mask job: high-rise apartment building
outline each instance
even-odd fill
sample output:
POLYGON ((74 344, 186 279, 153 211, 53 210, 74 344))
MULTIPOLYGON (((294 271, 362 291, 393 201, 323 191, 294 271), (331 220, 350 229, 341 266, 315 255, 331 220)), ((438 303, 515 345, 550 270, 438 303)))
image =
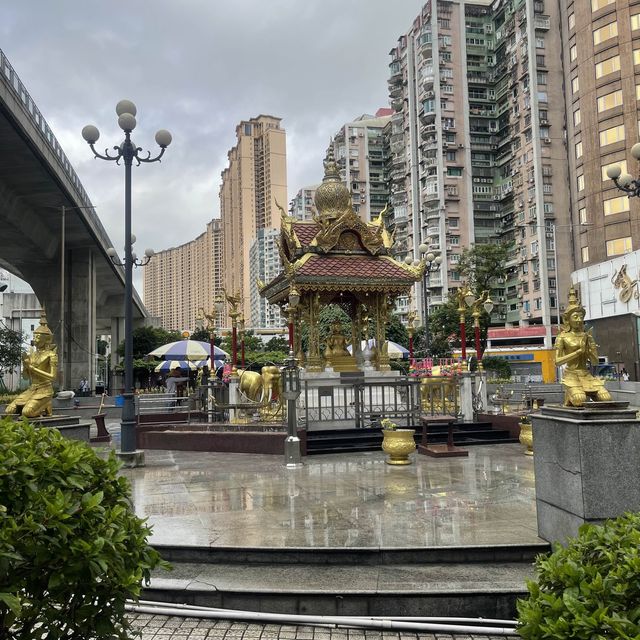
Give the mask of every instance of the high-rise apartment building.
POLYGON ((573 240, 575 269, 584 268, 640 248, 640 203, 620 192, 606 174, 609 165, 620 165, 624 173, 637 174, 637 164, 628 151, 639 140, 638 103, 640 91, 640 2, 631 0, 572 0, 562 3, 561 23, 564 43, 565 86, 568 140, 568 160, 571 174, 572 218, 567 228, 573 240))
POLYGON ((391 118, 390 109, 381 109, 375 116, 363 115, 342 127, 334 137, 334 152, 342 180, 348 187, 351 193, 353 208, 365 222, 375 219, 388 203, 389 195, 387 169, 388 146, 384 144, 383 130, 391 118))
POLYGON ((150 262, 143 269, 143 301, 150 314, 160 318, 163 328, 170 330, 195 330, 197 317, 201 308, 208 312, 212 310, 215 297, 221 293, 223 271, 222 266, 222 232, 220 219, 213 219, 207 225, 205 232, 190 242, 156 253, 150 262))
POLYGON ((252 275, 250 286, 250 302, 251 314, 247 318, 247 326, 251 328, 270 329, 281 328, 285 322, 278 306, 270 305, 259 293, 258 281, 266 283, 274 279, 282 270, 282 265, 279 254, 278 243, 280 236, 280 230, 272 227, 267 229, 259 229, 255 238, 250 247, 250 271, 252 275))
POLYGON ((315 210, 315 204, 314 200, 315 196, 315 192, 320 184, 300 188, 296 195, 289 204, 289 214, 297 220, 306 221, 312 220, 315 210))
POLYGON ((288 200, 286 170, 286 133, 280 126, 280 118, 266 115, 261 115, 246 121, 242 121, 236 128, 237 143, 228 153, 229 166, 222 171, 222 183, 220 189, 220 206, 223 235, 224 267, 224 285, 228 293, 239 294, 242 300, 242 310, 246 322, 251 316, 251 285, 259 273, 251 273, 250 249, 260 229, 274 229, 280 226, 280 213, 276 205, 286 208, 288 200))
MULTIPOLYGON (((558 305, 558 286, 565 291, 571 265, 568 236, 555 232, 570 225, 564 128, 563 77, 558 4, 547 0, 430 0, 391 52, 389 91, 394 111, 389 128, 392 224, 395 229, 398 255, 418 256, 422 241, 443 256, 443 269, 430 276, 431 304, 441 303, 462 281, 457 267, 462 248, 475 243, 498 242, 511 244, 507 281, 496 283, 494 321, 525 325, 531 323, 549 325, 558 305), (555 246, 556 235, 566 246, 555 246)), ((422 298, 417 289, 418 309, 423 312, 422 298)), ((545 341, 550 346, 550 330, 545 341)))

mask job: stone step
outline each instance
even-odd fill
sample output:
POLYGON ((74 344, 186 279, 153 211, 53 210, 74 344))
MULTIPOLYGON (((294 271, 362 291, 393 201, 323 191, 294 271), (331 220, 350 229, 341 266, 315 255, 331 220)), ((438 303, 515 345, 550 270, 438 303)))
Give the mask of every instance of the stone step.
MULTIPOLYGON (((332 615, 375 615, 454 616, 514 618, 517 599, 526 596, 526 581, 533 577, 532 560, 468 562, 463 553, 457 562, 439 562, 396 564, 324 564, 300 562, 258 562, 206 563, 174 562, 172 572, 153 571, 151 585, 144 590, 142 598, 158 601, 245 610, 332 615)), ((356 550, 345 549, 345 558, 352 552, 355 559, 359 555, 356 550)), ((323 549, 311 549, 313 553, 323 555, 323 549)))

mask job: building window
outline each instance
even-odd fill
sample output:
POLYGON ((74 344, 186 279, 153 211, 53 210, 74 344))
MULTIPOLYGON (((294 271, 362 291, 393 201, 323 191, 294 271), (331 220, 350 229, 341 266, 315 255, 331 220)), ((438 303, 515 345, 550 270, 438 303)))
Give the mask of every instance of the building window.
POLYGON ((573 113, 573 118, 574 126, 579 126, 581 122, 581 112, 579 108, 573 113))
POLYGON ((636 14, 631 16, 631 28, 632 30, 636 30, 640 28, 640 14, 636 14))
POLYGON ((599 132, 600 145, 601 147, 621 141, 625 141, 625 134, 624 125, 618 125, 599 132))
POLYGON ((626 196, 620 196, 604 200, 603 205, 604 215, 606 216, 629 211, 629 198, 626 196))
POLYGON ((608 168, 615 165, 620 166, 622 174, 627 173, 627 163, 626 160, 616 161, 602 166, 601 168, 602 182, 610 181, 610 179, 607 175, 608 168))
POLYGON ((462 176, 462 168, 460 167, 447 167, 447 175, 450 176, 458 177, 462 176))
POLYGON ((572 62, 576 60, 577 58, 577 47, 575 44, 570 47, 570 61, 572 62))
POLYGON ((589 248, 590 247, 586 246, 581 248, 581 254, 582 262, 585 263, 589 261, 589 248))
POLYGON ((579 90, 579 80, 577 76, 571 80, 572 92, 574 94, 576 94, 579 90))
POLYGON ((591 0, 592 13, 611 4, 615 3, 615 0, 591 0))
POLYGON ((449 162, 455 162, 456 160, 456 151, 447 151, 446 154, 446 161, 449 162))
POLYGON ((579 192, 584 190, 585 183, 583 174, 582 174, 577 177, 577 188, 579 192))
POLYGON ((640 50, 638 49, 634 49, 633 52, 633 60, 634 66, 640 64, 640 50))
POLYGON ((614 21, 600 28, 593 31, 593 41, 594 47, 612 38, 617 38, 618 34, 617 21, 614 21))
POLYGON ((602 96, 597 99, 597 104, 598 112, 602 112, 609 109, 617 107, 622 105, 623 101, 622 96, 622 90, 617 90, 602 96))
POLYGON ((545 47, 545 42, 543 38, 537 37, 535 39, 535 44, 536 48, 544 49, 545 47))
POLYGON ((583 142, 578 142, 575 146, 575 155, 576 159, 577 159, 581 158, 583 154, 582 143, 583 142))
POLYGON ((575 17, 574 13, 571 13, 568 17, 568 28, 569 30, 573 30, 575 27, 575 17))
POLYGON ((620 59, 619 54, 611 57, 604 60, 596 65, 595 69, 596 77, 597 79, 609 74, 616 72, 620 70, 620 59))
POLYGON ((582 224, 587 224, 587 212, 586 207, 581 207, 578 212, 579 214, 579 223, 582 224))
POLYGON ((606 250, 607 256, 619 255, 630 252, 632 249, 632 244, 631 237, 625 237, 612 240, 606 242, 606 250))

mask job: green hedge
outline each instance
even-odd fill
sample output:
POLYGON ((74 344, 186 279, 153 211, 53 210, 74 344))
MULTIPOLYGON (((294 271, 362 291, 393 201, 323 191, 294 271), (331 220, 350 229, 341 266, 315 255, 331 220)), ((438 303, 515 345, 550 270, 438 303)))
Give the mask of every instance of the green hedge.
POLYGON ((518 633, 525 639, 586 639, 614 638, 618 640, 640 638, 640 515, 628 513, 616 519, 607 521, 601 526, 583 524, 577 537, 570 540, 566 548, 556 545, 553 553, 541 556, 536 561, 539 582, 528 582, 529 599, 518 601, 519 623, 518 633))
POLYGON ((143 579, 148 581, 150 570, 161 564, 167 566, 146 542, 151 530, 133 511, 128 480, 117 476, 119 464, 112 452, 108 459, 100 459, 87 444, 64 439, 56 429, 36 428, 24 421, 5 420, 0 421, 0 638, 30 639, 87 638, 128 638, 129 626, 124 616, 125 600, 139 596, 143 579))

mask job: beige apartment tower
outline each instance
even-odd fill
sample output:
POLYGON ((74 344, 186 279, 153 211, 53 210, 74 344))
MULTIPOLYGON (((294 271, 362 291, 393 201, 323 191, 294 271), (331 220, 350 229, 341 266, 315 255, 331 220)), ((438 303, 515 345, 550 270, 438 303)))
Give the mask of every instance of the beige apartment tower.
POLYGON ((259 229, 279 229, 281 215, 275 203, 287 210, 286 131, 280 127, 281 118, 265 115, 261 115, 242 122, 236 127, 237 144, 228 152, 228 167, 223 170, 219 195, 223 238, 224 286, 229 293, 239 293, 242 299, 242 310, 247 323, 251 317, 251 299, 252 279, 250 250, 259 229))
POLYGON ((200 307, 208 311, 212 309, 215 296, 221 292, 222 282, 222 233, 220 220, 214 219, 207 224, 206 231, 191 242, 156 253, 143 272, 143 301, 151 315, 160 318, 162 327, 168 330, 191 331, 195 330, 200 307))
POLYGON ((640 203, 618 190, 606 174, 607 167, 613 164, 621 165, 623 171, 637 176, 638 165, 628 151, 639 140, 638 103, 640 96, 640 0, 575 0, 562 3, 562 25, 567 113, 568 153, 571 176, 572 218, 567 230, 571 235, 576 269, 590 266, 640 248, 640 203))

